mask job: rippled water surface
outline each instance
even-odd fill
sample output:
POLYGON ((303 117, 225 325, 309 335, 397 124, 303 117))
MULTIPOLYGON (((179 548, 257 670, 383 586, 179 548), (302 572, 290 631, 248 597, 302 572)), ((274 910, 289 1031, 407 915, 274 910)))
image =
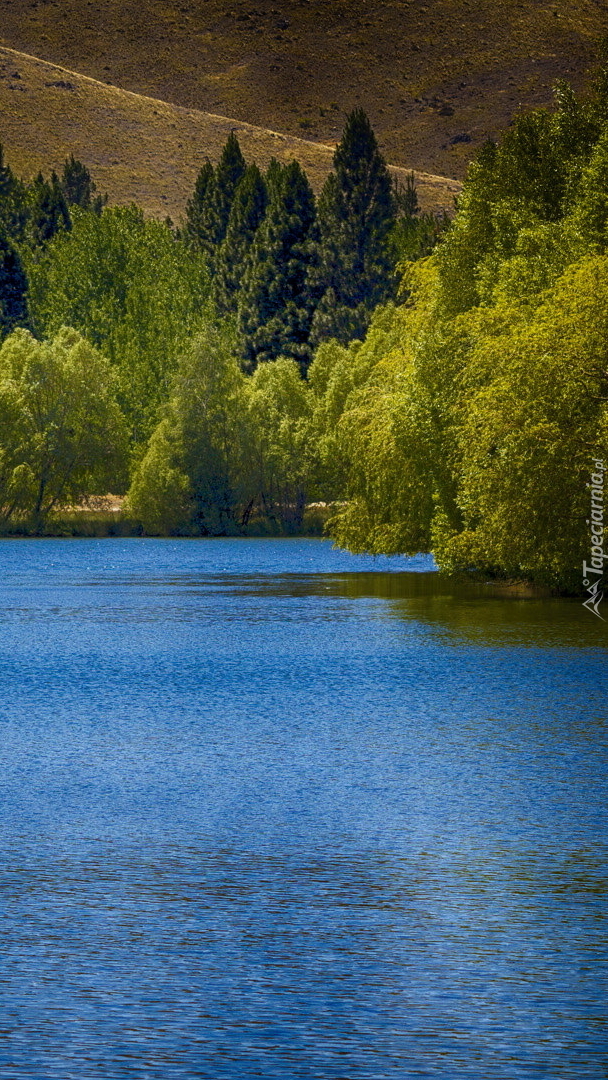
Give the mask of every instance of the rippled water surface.
POLYGON ((175 1080, 185 1078, 367 1080, 536 1078, 577 1080, 608 1077, 606 815, 607 707, 606 625, 575 601, 503 598, 485 587, 442 583, 426 560, 354 558, 315 540, 112 541, 0 541, 0 831, 0 1077, 4 1080, 175 1080))

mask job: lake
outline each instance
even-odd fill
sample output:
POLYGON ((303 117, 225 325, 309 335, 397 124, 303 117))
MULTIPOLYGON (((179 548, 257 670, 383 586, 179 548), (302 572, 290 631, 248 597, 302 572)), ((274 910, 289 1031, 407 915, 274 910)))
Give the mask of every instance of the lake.
POLYGON ((424 1076, 444 1080, 604 1080, 608 1075, 606 794, 608 709, 605 625, 576 600, 504 598, 485 585, 455 585, 434 574, 430 559, 352 557, 319 540, 44 540, 0 540, 1 769, 0 1074, 3 1080, 229 1080, 407 1080, 424 1076))

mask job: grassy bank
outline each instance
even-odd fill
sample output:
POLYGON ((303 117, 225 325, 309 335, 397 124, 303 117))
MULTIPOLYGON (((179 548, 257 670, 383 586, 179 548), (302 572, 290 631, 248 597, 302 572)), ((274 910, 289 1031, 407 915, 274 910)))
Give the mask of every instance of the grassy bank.
MULTIPOLYGON (((37 525, 28 519, 15 520, 0 527, 0 536, 8 537, 106 538, 115 537, 141 537, 147 535, 138 520, 119 510, 99 509, 69 509, 50 515, 43 525, 37 525)), ((248 537, 275 537, 288 536, 319 537, 324 535, 326 522, 330 512, 330 506, 313 504, 305 509, 303 521, 299 526, 287 527, 261 516, 253 516, 243 529, 220 535, 230 535, 248 537)))

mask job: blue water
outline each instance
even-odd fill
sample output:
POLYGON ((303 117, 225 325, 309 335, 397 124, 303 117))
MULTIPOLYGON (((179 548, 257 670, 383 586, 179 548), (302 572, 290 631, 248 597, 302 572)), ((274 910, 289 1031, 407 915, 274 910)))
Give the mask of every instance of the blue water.
POLYGON ((266 1078, 340 1080, 603 1078, 608 1077, 606 799, 608 709, 605 625, 576 601, 502 598, 489 587, 443 583, 427 560, 350 557, 317 540, 0 540, 0 822, 0 1077, 4 1080, 165 1080, 266 1078))

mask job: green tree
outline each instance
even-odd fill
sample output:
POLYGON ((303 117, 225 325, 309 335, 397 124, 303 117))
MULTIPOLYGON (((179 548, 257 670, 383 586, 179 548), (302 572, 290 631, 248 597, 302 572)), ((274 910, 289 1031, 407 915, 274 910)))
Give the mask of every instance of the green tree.
POLYGON ((265 215, 268 199, 266 184, 256 164, 252 164, 247 169, 237 189, 228 221, 227 230, 216 261, 216 273, 214 279, 214 298, 219 311, 224 314, 237 312, 238 298, 249 255, 255 235, 265 215))
POLYGON ((608 455, 608 386, 606 342, 608 338, 608 286, 603 257, 587 256, 566 270, 527 319, 497 319, 498 311, 478 318, 471 326, 471 348, 463 379, 458 441, 460 462, 457 498, 463 525, 456 530, 438 522, 435 539, 436 559, 448 570, 473 567, 486 572, 500 572, 569 590, 580 587, 581 563, 589 543, 589 493, 587 488, 592 459, 608 455))
POLYGON ((272 364, 261 364, 246 384, 246 392, 250 437, 248 445, 248 472, 257 508, 274 529, 286 532, 296 531, 301 527, 311 478, 314 472, 313 461, 314 450, 311 444, 311 396, 307 382, 301 379, 298 365, 292 359, 280 358, 272 364))
POLYGON ((187 243, 191 244, 195 249, 204 250, 205 242, 205 228, 204 224, 208 206, 211 199, 214 187, 214 170, 210 161, 207 159, 197 176, 193 193, 186 205, 186 218, 184 232, 184 237, 187 243))
POLYGON ((354 341, 346 348, 333 341, 322 344, 309 371, 309 384, 315 400, 312 427, 318 458, 319 492, 337 505, 328 525, 335 542, 356 551, 413 553, 428 547, 433 493, 422 404, 416 391, 412 342, 414 316, 389 304, 376 312, 364 342, 354 341))
POLYGON ((149 535, 173 535, 189 532, 193 513, 193 495, 190 481, 185 471, 183 441, 174 416, 170 415, 162 419, 152 434, 145 454, 135 470, 125 505, 128 512, 138 520, 149 535))
POLYGON ((264 220, 256 233, 239 301, 239 328, 242 336, 244 361, 249 370, 253 370, 259 362, 273 360, 282 355, 296 359, 304 372, 311 358, 308 340, 315 302, 309 288, 309 270, 314 256, 311 243, 315 235, 315 206, 313 194, 305 174, 297 162, 293 162, 274 176, 270 185, 270 199, 264 220))
POLYGON ((172 377, 184 344, 208 321, 209 280, 202 258, 175 239, 165 223, 145 219, 141 211, 133 206, 107 209, 100 217, 76 210, 73 232, 59 234, 30 269, 31 313, 36 331, 43 336, 54 333, 62 324, 74 326, 108 357, 117 369, 120 402, 128 421, 135 453, 142 452, 160 417, 160 409, 169 392, 172 377))
POLYGON ((395 185, 394 197, 397 209, 400 215, 407 218, 414 218, 420 210, 414 171, 410 171, 406 177, 406 182, 404 187, 399 181, 395 185))
POLYGON ((346 349, 334 342, 320 347, 308 376, 314 398, 313 429, 319 452, 321 479, 339 502, 330 524, 334 539, 356 551, 405 552, 431 548, 441 569, 525 578, 566 592, 581 589, 581 564, 590 547, 589 475, 594 459, 608 457, 607 272, 606 138, 596 103, 578 102, 566 87, 556 113, 520 118, 498 146, 488 143, 472 168, 452 227, 434 255, 407 266, 400 292, 408 301, 395 310, 389 305, 376 313, 364 342, 354 342, 346 349))
POLYGON ((213 193, 214 226, 211 239, 215 246, 219 247, 225 236, 232 207, 238 187, 245 174, 246 166, 235 132, 231 132, 225 145, 215 173, 215 183, 213 193))
POLYGON ((395 282, 388 239, 396 219, 396 208, 391 179, 368 119, 362 109, 356 109, 347 119, 343 135, 334 155, 334 169, 325 183, 319 202, 319 235, 316 264, 311 274, 311 284, 318 298, 310 340, 314 344, 333 336, 343 343, 363 335, 369 323, 373 309, 391 295, 395 282))
POLYGON ((204 255, 211 270, 215 270, 220 247, 226 234, 230 213, 238 187, 245 173, 246 165, 236 135, 232 131, 222 151, 221 158, 215 170, 211 169, 208 164, 202 169, 198 176, 193 197, 187 207, 186 231, 196 246, 204 255))
POLYGON ((61 181, 61 188, 68 206, 77 206, 85 210, 91 210, 99 214, 107 201, 107 197, 95 196, 96 186, 87 167, 72 155, 65 161, 61 181))
POLYGON ((50 181, 45 180, 40 173, 31 188, 31 202, 29 218, 29 241, 33 248, 45 247, 58 232, 70 232, 72 224, 67 204, 56 173, 52 172, 50 181))
POLYGON ((6 237, 0 231, 0 339, 4 337, 17 326, 26 324, 28 320, 27 303, 26 299, 28 283, 19 253, 6 237))
POLYGON ((41 530, 50 511, 90 494, 122 489, 126 446, 124 421, 115 397, 115 381, 109 363, 74 330, 64 328, 49 342, 37 342, 27 330, 18 329, 6 339, 0 350, 0 415, 4 421, 0 433, 0 516, 5 521, 18 515, 30 518, 37 529, 41 530))
POLYGON ((0 143, 0 227, 10 240, 19 243, 23 242, 28 215, 27 190, 25 185, 15 177, 11 169, 4 161, 4 154, 2 145, 0 143))
POLYGON ((454 315, 482 303, 492 302, 492 291, 503 262, 515 253, 521 230, 534 231, 538 225, 558 225, 569 215, 588 182, 583 175, 601 132, 598 103, 580 102, 567 84, 559 84, 556 90, 557 109, 553 114, 541 109, 518 116, 499 144, 487 143, 471 166, 459 201, 457 216, 439 252, 439 264, 444 302, 454 315))
POLYGON ((583 174, 578 195, 568 219, 567 232, 575 249, 581 254, 591 249, 602 253, 606 251, 608 240, 608 125, 596 145, 588 165, 583 174))
POLYGON ((203 332, 195 337, 184 354, 174 380, 173 393, 160 423, 150 441, 147 452, 137 467, 128 498, 129 508, 149 532, 205 535, 222 535, 238 533, 251 496, 247 484, 244 462, 250 440, 246 423, 245 379, 234 358, 234 341, 226 326, 208 325, 203 332))

